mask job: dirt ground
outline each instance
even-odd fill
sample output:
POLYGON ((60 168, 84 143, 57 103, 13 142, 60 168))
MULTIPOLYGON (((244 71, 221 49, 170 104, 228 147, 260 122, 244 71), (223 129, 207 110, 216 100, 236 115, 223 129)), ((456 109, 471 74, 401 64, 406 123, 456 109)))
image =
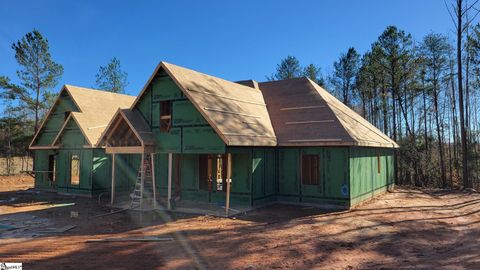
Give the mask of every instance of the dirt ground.
POLYGON ((480 194, 459 191, 423 190, 400 188, 372 200, 353 210, 338 212, 326 212, 313 207, 299 206, 273 205, 231 218, 170 214, 163 212, 144 213, 129 211, 91 219, 87 218, 110 211, 95 199, 61 196, 50 193, 15 190, 26 186, 23 179, 18 186, 10 183, 10 191, 4 184, 0 196, 0 262, 23 262, 24 269, 313 269, 394 269, 403 268, 438 269, 480 269, 480 194), (147 237, 173 238, 159 242, 100 242, 86 243, 89 239, 147 237), (52 233, 53 227, 65 232, 52 233))
POLYGON ((0 175, 0 192, 7 191, 14 191, 25 190, 31 188, 33 188, 34 184, 34 179, 30 176, 26 175, 10 176, 4 176, 0 175))

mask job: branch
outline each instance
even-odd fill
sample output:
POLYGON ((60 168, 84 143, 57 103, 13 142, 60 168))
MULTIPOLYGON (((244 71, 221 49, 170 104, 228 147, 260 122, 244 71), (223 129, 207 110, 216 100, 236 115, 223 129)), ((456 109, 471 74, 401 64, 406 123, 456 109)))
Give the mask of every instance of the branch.
POLYGON ((450 18, 451 18, 455 28, 455 30, 458 30, 458 27, 454 17, 446 1, 447 0, 444 0, 445 5, 448 12, 450 16, 450 18))
POLYGON ((461 16, 464 16, 471 8, 477 4, 480 0, 476 0, 474 3, 467 7, 461 12, 461 16))

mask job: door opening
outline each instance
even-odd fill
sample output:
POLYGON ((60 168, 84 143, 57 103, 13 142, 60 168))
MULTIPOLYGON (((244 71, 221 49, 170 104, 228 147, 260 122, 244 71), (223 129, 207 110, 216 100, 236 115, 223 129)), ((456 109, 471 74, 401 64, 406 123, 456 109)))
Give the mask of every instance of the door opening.
POLYGON ((48 179, 51 183, 53 185, 55 181, 56 176, 55 178, 56 173, 55 169, 56 161, 56 157, 54 154, 50 154, 48 158, 48 179))

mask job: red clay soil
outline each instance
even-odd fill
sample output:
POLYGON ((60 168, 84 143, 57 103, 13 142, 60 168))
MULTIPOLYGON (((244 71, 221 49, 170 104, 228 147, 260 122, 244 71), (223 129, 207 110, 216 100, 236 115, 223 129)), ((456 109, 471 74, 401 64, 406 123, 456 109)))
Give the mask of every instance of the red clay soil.
POLYGON ((34 179, 30 176, 26 175, 8 176, 1 176, 0 174, 0 192, 7 191, 23 190, 26 189, 33 188, 34 184, 34 179))
POLYGON ((341 212, 326 212, 312 207, 275 205, 259 209, 232 219, 204 216, 169 214, 162 212, 143 214, 131 211, 90 219, 86 217, 108 212, 107 208, 99 205, 96 199, 64 197, 46 193, 0 192, 0 223, 18 227, 10 230, 0 229, 0 262, 23 262, 24 269, 309 269, 382 269, 405 268, 440 269, 480 269, 480 194, 459 191, 423 190, 398 188, 393 192, 383 195, 353 210, 341 212), (146 242, 85 243, 88 239, 139 237, 147 236, 172 237, 174 241, 146 242), (65 228, 70 225, 77 227, 62 233, 39 233, 46 228, 65 228))

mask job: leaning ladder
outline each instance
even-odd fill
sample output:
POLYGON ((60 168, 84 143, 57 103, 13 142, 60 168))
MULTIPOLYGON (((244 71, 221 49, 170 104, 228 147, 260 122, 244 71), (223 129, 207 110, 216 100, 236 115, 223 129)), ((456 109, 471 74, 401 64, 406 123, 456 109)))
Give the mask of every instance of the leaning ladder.
POLYGON ((143 201, 146 195, 145 188, 146 184, 149 183, 153 185, 152 177, 151 162, 150 155, 146 154, 143 154, 141 163, 139 168, 135 185, 133 193, 131 195, 131 202, 130 207, 131 209, 138 208, 143 209, 143 201))

